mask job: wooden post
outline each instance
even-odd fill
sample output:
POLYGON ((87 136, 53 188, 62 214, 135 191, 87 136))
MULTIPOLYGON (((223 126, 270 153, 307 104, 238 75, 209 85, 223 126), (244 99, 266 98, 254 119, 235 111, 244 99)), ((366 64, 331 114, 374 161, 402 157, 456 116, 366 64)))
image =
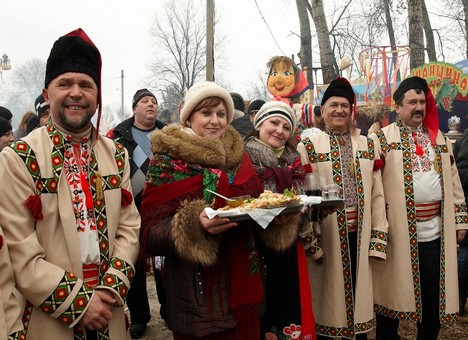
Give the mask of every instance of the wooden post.
POLYGON ((206 76, 206 81, 214 81, 214 22, 214 0, 207 0, 206 28, 206 76))

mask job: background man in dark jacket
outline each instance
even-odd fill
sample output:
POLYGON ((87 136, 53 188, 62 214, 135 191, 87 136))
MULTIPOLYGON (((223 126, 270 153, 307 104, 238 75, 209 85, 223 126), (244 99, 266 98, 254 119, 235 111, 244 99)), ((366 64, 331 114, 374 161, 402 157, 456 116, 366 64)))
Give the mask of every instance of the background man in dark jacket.
MULTIPOLYGON (((468 296, 468 236, 465 235, 465 237, 459 245, 458 266, 459 296, 460 316, 464 316, 465 314, 464 310, 468 296)), ((464 133, 463 137, 457 140, 454 146, 454 150, 453 150, 456 161, 457 167, 464 192, 465 200, 468 196, 468 128, 464 133)))
POLYGON ((247 136, 255 130, 253 123, 254 118, 256 113, 258 112, 261 106, 266 102, 260 99, 258 99, 251 102, 248 109, 246 114, 240 118, 234 119, 231 124, 239 133, 243 137, 247 136))
MULTIPOLYGON (((149 90, 144 88, 137 91, 134 96, 132 102, 133 116, 123 121, 107 134, 109 137, 114 139, 121 143, 128 151, 130 157, 131 171, 131 184, 136 206, 140 210, 142 194, 146 178, 146 174, 149 162, 152 157, 150 139, 150 135, 152 131, 162 128, 167 125, 157 120, 158 110, 158 104, 155 95, 149 90)), ((130 335, 134 338, 141 338, 145 332, 147 324, 151 317, 146 287, 146 274, 145 265, 139 261, 136 265, 136 273, 128 294, 127 303, 131 317, 130 335)))

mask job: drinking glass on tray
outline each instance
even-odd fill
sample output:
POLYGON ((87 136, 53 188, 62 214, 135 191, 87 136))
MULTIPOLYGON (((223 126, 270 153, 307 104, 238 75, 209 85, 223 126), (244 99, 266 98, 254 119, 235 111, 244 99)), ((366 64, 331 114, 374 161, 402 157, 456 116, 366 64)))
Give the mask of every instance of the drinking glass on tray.
POLYGON ((305 177, 305 192, 307 196, 321 196, 321 192, 320 179, 317 173, 307 173, 305 177))
MULTIPOLYGON (((320 179, 317 173, 312 172, 310 173, 306 173, 304 184, 305 186, 305 192, 307 196, 321 196, 321 192, 320 179)), ((320 209, 317 207, 312 206, 309 211, 309 217, 311 221, 318 221, 319 217, 320 209)))

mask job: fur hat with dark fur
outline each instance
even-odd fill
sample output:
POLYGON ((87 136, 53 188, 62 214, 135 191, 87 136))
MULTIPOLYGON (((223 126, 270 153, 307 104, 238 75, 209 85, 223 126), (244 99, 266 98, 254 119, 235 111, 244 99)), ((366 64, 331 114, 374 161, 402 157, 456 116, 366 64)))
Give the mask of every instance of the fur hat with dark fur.
POLYGON ((71 72, 85 73, 91 77, 100 89, 101 77, 101 59, 100 52, 81 28, 80 28, 59 38, 54 44, 49 55, 46 66, 45 87, 55 78, 59 75, 64 73, 71 72))

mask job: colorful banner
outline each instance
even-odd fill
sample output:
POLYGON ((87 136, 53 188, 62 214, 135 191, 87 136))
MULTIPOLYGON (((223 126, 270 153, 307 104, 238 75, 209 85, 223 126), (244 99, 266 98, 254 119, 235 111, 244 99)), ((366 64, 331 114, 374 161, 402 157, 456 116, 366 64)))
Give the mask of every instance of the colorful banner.
POLYGON ((466 74, 458 67, 452 64, 441 62, 431 62, 431 63, 423 65, 411 71, 412 75, 417 76, 424 78, 429 82, 433 80, 440 79, 446 79, 457 88, 458 92, 465 96, 468 94, 468 74, 466 74))
POLYGON ((425 79, 429 85, 434 95, 438 106, 441 107, 450 112, 452 108, 453 102, 459 93, 464 97, 468 94, 468 74, 466 74, 458 67, 452 64, 443 62, 432 62, 411 70, 411 75, 421 77, 425 79))

